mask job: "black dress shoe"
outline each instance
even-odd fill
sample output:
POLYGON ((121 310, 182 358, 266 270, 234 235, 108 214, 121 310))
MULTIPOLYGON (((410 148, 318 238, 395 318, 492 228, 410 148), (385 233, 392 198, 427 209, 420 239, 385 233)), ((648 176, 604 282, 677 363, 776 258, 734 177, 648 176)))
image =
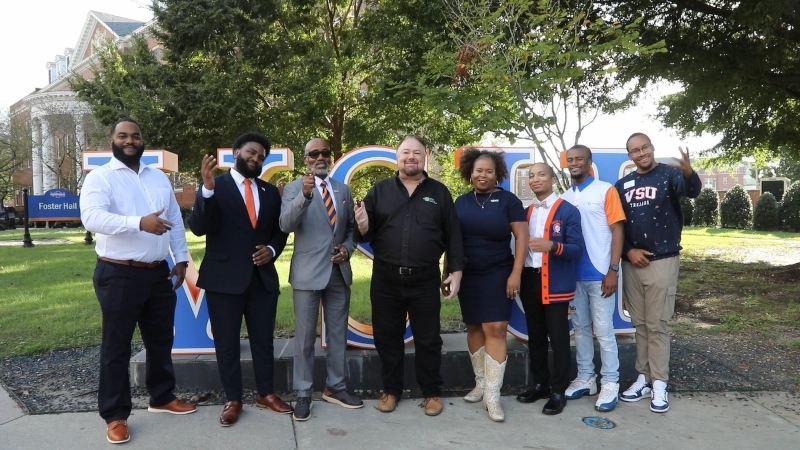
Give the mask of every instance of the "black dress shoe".
POLYGON ((553 393, 548 401, 545 405, 542 412, 547 415, 555 415, 560 414, 563 410, 567 402, 567 400, 564 394, 553 393))
POLYGON ((518 395, 517 400, 523 403, 530 403, 534 402, 539 399, 547 398, 551 392, 549 386, 545 386, 541 384, 535 384, 533 388, 525 392, 518 395))

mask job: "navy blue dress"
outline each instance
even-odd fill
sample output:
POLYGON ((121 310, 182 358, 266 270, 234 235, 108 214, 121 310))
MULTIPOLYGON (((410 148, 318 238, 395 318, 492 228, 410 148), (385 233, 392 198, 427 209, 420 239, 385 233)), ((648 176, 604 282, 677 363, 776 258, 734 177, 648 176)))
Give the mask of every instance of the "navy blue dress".
POLYGON ((513 268, 514 259, 511 247, 512 230, 510 224, 514 222, 526 222, 525 211, 521 202, 516 195, 502 189, 491 194, 477 194, 473 191, 458 197, 455 202, 455 207, 462 230, 466 262, 458 295, 464 323, 471 324, 505 321, 509 320, 514 300, 506 296, 506 284, 513 268))

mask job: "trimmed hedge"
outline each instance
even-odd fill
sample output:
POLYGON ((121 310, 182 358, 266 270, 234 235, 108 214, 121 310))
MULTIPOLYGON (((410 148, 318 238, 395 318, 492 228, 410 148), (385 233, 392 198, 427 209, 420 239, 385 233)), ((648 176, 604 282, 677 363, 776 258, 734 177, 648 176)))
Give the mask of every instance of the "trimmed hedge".
POLYGON ((682 196, 680 200, 681 207, 683 216, 683 226, 691 226, 692 222, 694 210, 694 205, 693 200, 687 197, 682 196))
POLYGON ((769 231, 778 230, 780 226, 778 213, 779 205, 773 194, 769 192, 762 193, 757 202, 754 210, 753 219, 753 229, 759 231, 769 231))
POLYGON ((722 228, 748 229, 751 227, 753 214, 751 198, 743 188, 742 186, 737 184, 731 189, 727 193, 719 206, 720 214, 720 223, 722 228))
POLYGON ((783 228, 784 228, 790 231, 800 231, 800 181, 797 181, 788 188, 783 197, 782 208, 780 208, 780 212, 783 228))
POLYGON ((693 221, 694 225, 699 226, 716 227, 718 219, 719 199, 716 191, 710 188, 704 188, 699 195, 694 201, 694 210, 693 221))

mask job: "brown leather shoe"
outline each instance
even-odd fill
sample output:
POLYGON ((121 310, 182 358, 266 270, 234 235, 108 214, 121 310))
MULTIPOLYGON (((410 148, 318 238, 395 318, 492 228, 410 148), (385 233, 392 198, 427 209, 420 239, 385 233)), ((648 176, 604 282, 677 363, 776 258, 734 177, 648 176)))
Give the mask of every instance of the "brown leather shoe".
POLYGON ((443 408, 443 404, 440 397, 429 397, 424 400, 419 406, 424 407, 425 414, 429 416, 437 416, 442 412, 443 408))
POLYGON ((230 401, 225 404, 223 412, 220 417, 220 425, 224 427, 229 427, 235 424, 238 420, 239 416, 242 411, 242 401, 230 401))
POLYGON ((381 412, 387 413, 392 412, 396 409, 397 401, 397 397, 391 394, 383 393, 379 401, 374 407, 381 412))
POLYGON ((130 437, 126 420, 117 420, 111 422, 107 424, 107 439, 109 443, 115 444, 119 444, 127 442, 130 440, 130 437))
POLYGON ((148 412, 159 413, 165 413, 176 414, 180 415, 192 413, 196 411, 196 406, 192 404, 180 401, 177 398, 163 406, 148 406, 148 412))
POLYGON ((293 412, 293 408, 282 400, 275 394, 273 393, 263 397, 257 394, 256 399, 256 406, 260 408, 267 408, 276 413, 281 414, 290 414, 293 412))

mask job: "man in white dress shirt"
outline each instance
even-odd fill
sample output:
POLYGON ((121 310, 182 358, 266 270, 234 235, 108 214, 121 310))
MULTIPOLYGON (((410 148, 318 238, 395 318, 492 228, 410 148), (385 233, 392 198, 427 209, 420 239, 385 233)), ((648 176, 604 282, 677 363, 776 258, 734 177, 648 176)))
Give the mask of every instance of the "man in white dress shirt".
POLYGON ((132 407, 128 370, 133 332, 138 324, 146 350, 147 363, 146 384, 150 395, 148 411, 186 415, 196 410, 194 405, 182 402, 174 396, 175 378, 171 356, 176 296, 174 292, 183 282, 188 261, 188 253, 181 213, 168 178, 163 172, 139 163, 144 147, 141 131, 137 123, 130 119, 121 119, 111 127, 111 144, 113 155, 111 161, 87 175, 80 194, 81 219, 86 229, 97 234, 96 252, 98 257, 93 279, 95 291, 102 311, 102 335, 98 399, 99 413, 107 424, 107 440, 112 443, 123 443, 130 439, 127 422, 132 407), (171 250, 176 263, 171 271, 165 259, 171 250))

